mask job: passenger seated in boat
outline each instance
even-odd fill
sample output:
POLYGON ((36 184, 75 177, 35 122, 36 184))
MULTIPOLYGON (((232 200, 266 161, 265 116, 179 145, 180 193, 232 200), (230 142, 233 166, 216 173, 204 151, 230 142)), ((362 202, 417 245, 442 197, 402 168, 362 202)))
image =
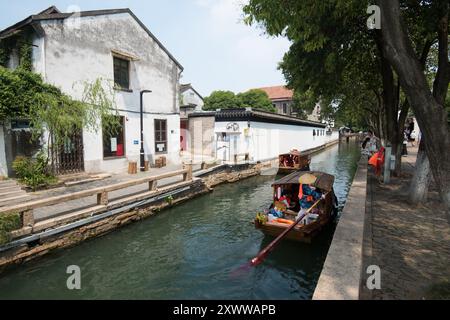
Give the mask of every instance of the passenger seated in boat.
POLYGON ((313 175, 308 173, 303 175, 299 179, 299 193, 298 195, 300 207, 300 211, 297 216, 297 219, 304 215, 307 210, 318 200, 326 196, 318 189, 313 186, 317 178, 313 175))
POLYGON ((278 218, 283 218, 284 216, 284 212, 286 211, 286 207, 282 203, 278 202, 276 202, 274 206, 269 210, 268 215, 268 220, 269 222, 278 218))
POLYGON ((283 192, 281 196, 278 201, 285 204, 287 208, 291 208, 291 196, 287 191, 283 191, 283 192))

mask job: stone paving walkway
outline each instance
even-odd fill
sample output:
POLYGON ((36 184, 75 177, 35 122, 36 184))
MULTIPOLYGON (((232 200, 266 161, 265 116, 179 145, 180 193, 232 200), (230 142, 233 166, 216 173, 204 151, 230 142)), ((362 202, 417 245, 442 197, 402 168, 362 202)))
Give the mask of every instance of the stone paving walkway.
POLYGON ((402 174, 401 178, 393 178, 390 184, 386 185, 380 184, 372 173, 368 176, 367 208, 368 220, 370 222, 369 231, 366 235, 364 252, 368 255, 364 257, 364 271, 368 265, 378 265, 381 269, 381 290, 372 290, 362 289, 361 297, 367 299, 430 299, 443 298, 450 299, 450 227, 445 211, 435 187, 431 185, 427 202, 415 207, 408 203, 408 189, 414 170, 417 148, 409 148, 407 157, 403 157, 402 174))

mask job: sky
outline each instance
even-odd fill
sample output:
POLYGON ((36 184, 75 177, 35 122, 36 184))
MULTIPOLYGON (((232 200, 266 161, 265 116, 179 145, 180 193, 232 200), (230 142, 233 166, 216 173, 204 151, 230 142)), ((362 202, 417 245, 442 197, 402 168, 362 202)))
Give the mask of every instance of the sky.
POLYGON ((285 80, 281 72, 277 67, 284 54, 289 48, 289 41, 283 37, 275 38, 266 36, 260 28, 247 26, 242 21, 242 6, 246 0, 109 0, 49 0, 0 0, 0 26, 1 30, 54 4, 61 12, 70 12, 77 8, 83 10, 91 10, 115 8, 130 8, 137 16, 184 67, 181 82, 192 84, 201 95, 207 96, 214 90, 230 90, 236 92, 241 92, 254 88, 284 84, 285 80))

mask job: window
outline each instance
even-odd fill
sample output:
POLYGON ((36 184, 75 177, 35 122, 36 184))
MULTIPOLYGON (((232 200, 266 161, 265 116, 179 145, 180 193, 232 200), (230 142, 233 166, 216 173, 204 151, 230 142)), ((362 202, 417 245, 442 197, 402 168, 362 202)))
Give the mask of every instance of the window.
POLYGON ((283 113, 286 114, 287 114, 287 104, 285 103, 283 103, 283 113))
POLYGON ((105 128, 103 128, 103 158, 121 157, 125 156, 124 123, 124 117, 118 116, 120 125, 116 128, 108 130, 105 128))
POLYGON ((131 63, 127 60, 116 57, 113 57, 114 61, 114 81, 116 88, 120 89, 124 89, 128 90, 129 88, 129 63, 131 63))
POLYGON ((167 153, 167 120, 165 120, 155 119, 155 152, 156 154, 163 153, 167 153))

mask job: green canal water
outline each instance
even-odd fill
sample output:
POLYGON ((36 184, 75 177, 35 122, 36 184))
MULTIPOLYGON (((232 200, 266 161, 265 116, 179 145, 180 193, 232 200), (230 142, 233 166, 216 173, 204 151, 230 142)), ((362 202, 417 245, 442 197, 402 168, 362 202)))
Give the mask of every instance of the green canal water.
MULTIPOLYGON (((312 295, 322 268, 336 225, 330 225, 311 245, 284 241, 268 257, 263 264, 236 275, 234 271, 255 256, 271 239, 255 229, 251 222, 256 212, 264 209, 270 204, 272 191, 270 186, 275 176, 259 176, 233 184, 218 186, 213 192, 162 212, 158 215, 72 248, 59 251, 11 270, 0 276, 0 299, 212 299, 310 299, 312 295), (81 290, 68 290, 66 286, 67 277, 66 270, 69 265, 78 265, 81 269, 81 290)), ((336 176, 335 191, 342 208, 346 199, 359 157, 358 145, 342 143, 313 157, 311 168, 327 172, 336 176)))

